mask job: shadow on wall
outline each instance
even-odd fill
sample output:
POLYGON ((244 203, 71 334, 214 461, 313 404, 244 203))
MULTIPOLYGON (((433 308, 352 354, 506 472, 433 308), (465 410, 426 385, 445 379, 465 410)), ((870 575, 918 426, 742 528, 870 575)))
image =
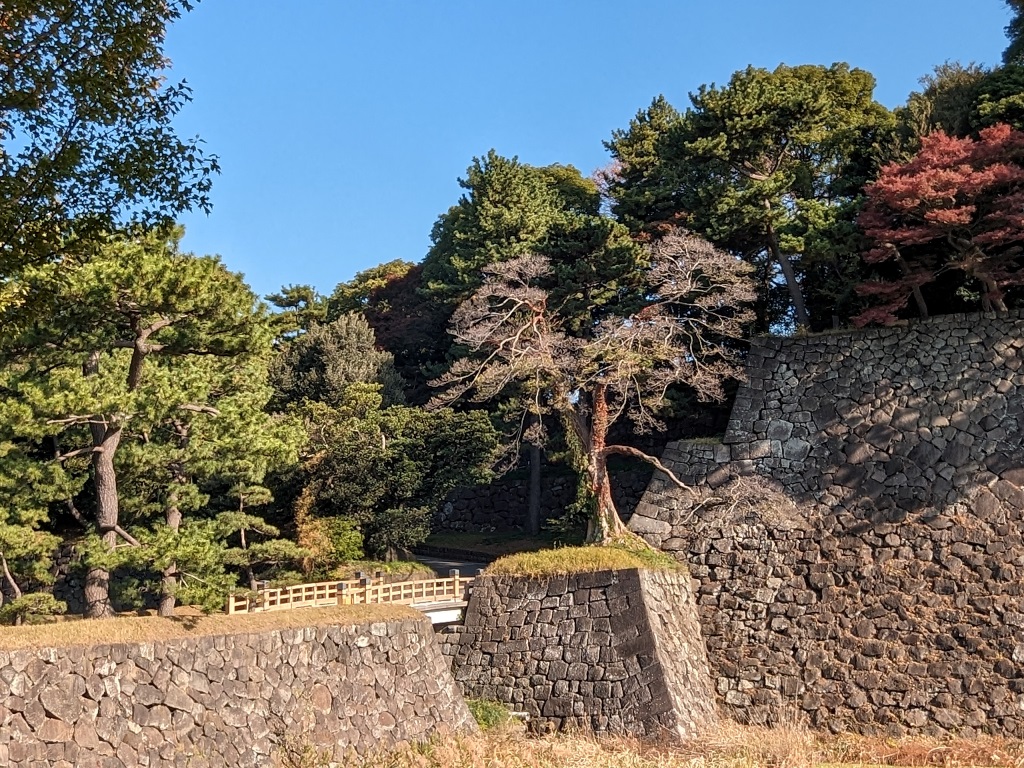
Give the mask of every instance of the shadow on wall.
POLYGON ((1024 608, 1021 585, 1024 545, 1020 533, 1024 507, 1024 373, 1024 322, 1018 312, 1001 315, 953 315, 899 327, 793 339, 755 341, 748 363, 748 383, 741 388, 723 444, 671 443, 662 459, 696 483, 721 489, 736 475, 767 474, 800 507, 804 520, 768 509, 725 516, 719 512, 691 515, 691 504, 662 479, 654 477, 630 525, 650 541, 687 560, 698 580, 703 626, 720 697, 739 719, 772 722, 796 706, 819 726, 873 733, 944 732, 1024 734, 1024 608))

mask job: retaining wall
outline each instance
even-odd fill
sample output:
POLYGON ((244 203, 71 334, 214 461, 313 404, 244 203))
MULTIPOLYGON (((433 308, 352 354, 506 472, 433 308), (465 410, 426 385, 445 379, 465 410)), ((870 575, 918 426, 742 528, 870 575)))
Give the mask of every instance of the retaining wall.
MULTIPOLYGON (((435 531, 499 532, 521 531, 526 528, 529 504, 529 476, 521 471, 485 485, 459 489, 453 492, 435 515, 433 525, 435 531)), ((612 468, 610 472, 614 499, 617 508, 628 518, 648 486, 653 471, 649 465, 612 468)), ((547 472, 541 478, 541 521, 560 517, 575 500, 577 481, 573 474, 547 472)))
POLYGON ((708 668, 689 580, 685 574, 632 569, 542 578, 484 575, 475 582, 463 626, 450 628, 441 635, 443 652, 451 659, 453 674, 467 696, 495 700, 528 714, 533 727, 586 729, 674 739, 691 736, 714 721, 715 712, 708 668))
MULTIPOLYGON (((324 625, 241 634, 179 638, 165 641, 0 652, 0 765, 65 767, 116 766, 268 766, 285 751, 311 747, 340 762, 352 751, 361 752, 476 727, 439 651, 430 622, 421 618, 403 618, 352 626, 324 625)), ((119 620, 107 620, 113 636, 119 620)))
POLYGON ((700 584, 698 601, 718 696, 733 716, 746 721, 769 722, 804 712, 818 726, 867 732, 997 733, 1024 737, 1024 445, 1024 322, 1017 311, 1002 315, 953 315, 898 327, 800 338, 756 340, 723 443, 670 443, 662 459, 683 478, 718 489, 738 474, 769 475, 801 508, 796 515, 767 508, 737 517, 721 509, 694 514, 689 501, 661 477, 655 476, 629 525, 651 542, 687 561, 700 584))

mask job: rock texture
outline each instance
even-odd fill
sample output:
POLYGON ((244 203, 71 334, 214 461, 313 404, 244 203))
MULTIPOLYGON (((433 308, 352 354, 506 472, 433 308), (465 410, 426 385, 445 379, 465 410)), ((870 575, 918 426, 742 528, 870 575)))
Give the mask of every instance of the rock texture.
POLYGON ((770 475, 802 508, 798 517, 768 508, 742 517, 698 512, 662 478, 655 477, 629 525, 651 542, 686 560, 700 583, 698 602, 718 694, 736 718, 758 722, 778 720, 802 709, 816 725, 871 733, 916 731, 1024 735, 1024 443, 1024 320, 1018 312, 1001 315, 945 316, 901 327, 801 338, 756 340, 723 444, 670 443, 662 458, 681 476, 716 489, 735 475, 770 475))
POLYGON ((144 644, 125 644, 0 652, 0 766, 90 767, 95 766, 269 766, 281 750, 309 745, 340 762, 352 750, 359 752, 475 727, 435 642, 433 629, 427 620, 404 619, 358 626, 325 626, 238 635, 197 637, 144 644))
POLYGON ((451 658, 453 673, 468 697, 496 700, 528 714, 533 727, 582 729, 626 733, 655 738, 684 738, 714 721, 714 705, 705 653, 688 577, 684 574, 632 569, 542 578, 483 575, 475 583, 463 626, 449 628, 441 635, 443 652, 451 658))

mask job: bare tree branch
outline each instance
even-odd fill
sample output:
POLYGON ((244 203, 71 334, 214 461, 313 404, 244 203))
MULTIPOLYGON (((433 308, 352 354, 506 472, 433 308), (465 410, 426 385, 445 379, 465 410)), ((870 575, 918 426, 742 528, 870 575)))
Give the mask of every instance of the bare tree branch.
POLYGON ((624 455, 640 459, 652 465, 658 470, 664 474, 677 486, 681 489, 695 496, 695 490, 690 486, 682 482, 674 473, 674 472, 664 465, 658 458, 630 446, 616 445, 606 446, 603 452, 605 456, 616 454, 619 455, 624 455))
POLYGON ((480 288, 453 313, 450 331, 457 343, 470 351, 432 384, 443 391, 431 401, 435 407, 465 396, 481 402, 506 395, 515 383, 523 411, 521 425, 529 424, 526 411, 557 412, 572 429, 586 454, 591 488, 598 500, 601 537, 625 535, 625 529, 614 510, 606 467, 607 456, 619 452, 651 463, 680 487, 693 492, 656 458, 624 446, 605 446, 609 425, 627 415, 638 432, 664 428, 657 415, 671 386, 684 385, 700 400, 721 400, 726 380, 741 376, 742 364, 734 339, 740 338, 752 314, 745 306, 756 298, 748 265, 688 232, 674 229, 650 247, 651 262, 645 285, 637 287, 633 300, 643 308, 629 316, 607 315, 582 329, 552 306, 542 285, 553 279, 548 259, 533 254, 492 265, 480 288))

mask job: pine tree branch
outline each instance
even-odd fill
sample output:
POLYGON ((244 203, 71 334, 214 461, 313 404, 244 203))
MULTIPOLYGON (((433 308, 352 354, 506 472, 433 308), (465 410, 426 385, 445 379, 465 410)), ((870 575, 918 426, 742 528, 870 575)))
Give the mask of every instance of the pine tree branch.
POLYGON ((676 485, 681 489, 686 491, 692 495, 696 495, 694 489, 683 482, 657 458, 635 448, 627 446, 617 445, 611 445, 604 448, 602 452, 606 457, 613 454, 625 455, 640 459, 650 464, 663 473, 676 485))
POLYGON ((8 562, 4 553, 0 553, 0 564, 2 564, 3 573, 11 587, 14 594, 15 599, 22 597, 22 591, 10 570, 8 564, 8 562))
MULTIPOLYGON (((84 527, 90 528, 91 525, 77 508, 72 499, 67 499, 65 503, 68 510, 72 517, 84 527)), ((142 547, 142 543, 138 540, 119 525, 115 525, 113 531, 125 541, 129 545, 133 547, 142 547)))
POLYGON ((191 404, 182 404, 177 407, 181 410, 198 413, 202 413, 215 416, 221 416, 220 411, 212 406, 191 404))

